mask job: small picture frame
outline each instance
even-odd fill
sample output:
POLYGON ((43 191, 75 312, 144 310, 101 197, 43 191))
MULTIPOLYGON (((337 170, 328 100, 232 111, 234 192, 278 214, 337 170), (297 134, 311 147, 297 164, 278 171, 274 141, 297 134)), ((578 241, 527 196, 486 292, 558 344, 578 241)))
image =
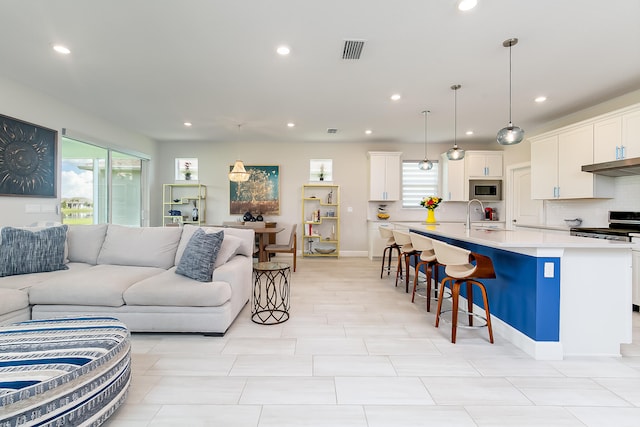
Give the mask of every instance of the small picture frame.
POLYGON ((329 182, 333 181, 332 172, 332 159, 310 159, 310 173, 309 182, 329 182))
POLYGON ((198 158, 175 158, 175 181, 183 181, 187 183, 190 181, 198 181, 198 158))

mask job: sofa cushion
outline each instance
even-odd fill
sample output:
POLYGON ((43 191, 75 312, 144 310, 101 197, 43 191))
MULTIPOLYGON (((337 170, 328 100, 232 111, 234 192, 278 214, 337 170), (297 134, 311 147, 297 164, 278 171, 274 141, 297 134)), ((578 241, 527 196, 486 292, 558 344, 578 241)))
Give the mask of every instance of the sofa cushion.
POLYGON ((225 240, 224 240, 216 261, 215 268, 226 263, 231 258, 235 255, 242 255, 252 257, 254 246, 254 230, 214 227, 200 227, 189 224, 184 224, 182 234, 176 254, 175 265, 179 264, 185 249, 191 237, 196 230, 201 229, 208 233, 212 233, 224 231, 225 240), (225 243, 226 238, 230 236, 240 239, 240 246, 226 259, 226 255, 231 251, 226 248, 227 244, 235 245, 232 239, 225 243))
POLYGON ((29 306, 28 296, 27 292, 15 289, 0 289, 0 314, 10 313, 14 311, 23 309, 29 306))
POLYGON ((232 292, 230 285, 226 282, 199 282, 175 273, 175 267, 167 271, 134 284, 124 292, 124 300, 128 306, 138 305, 145 306, 173 306, 196 307, 215 307, 220 306, 230 300, 232 292))
POLYGON ((69 268, 66 270, 59 270, 55 271, 17 275, 3 277, 0 281, 0 288, 15 289, 20 289, 25 290, 32 286, 56 276, 61 275, 63 276, 79 270, 91 268, 91 265, 83 263, 77 263, 71 262, 65 265, 69 268))
POLYGON ((86 263, 94 265, 97 264, 97 259, 104 241, 107 229, 107 224, 95 224, 93 225, 70 225, 67 234, 67 239, 69 247, 69 261, 86 263))
POLYGON ((113 265, 98 265, 90 268, 52 277, 46 281, 36 284, 29 289, 29 299, 31 304, 57 304, 80 305, 109 306, 116 307, 124 305, 123 293, 128 287, 137 282, 166 271, 162 268, 113 265))
POLYGON ((154 267, 168 269, 174 266, 175 256, 182 229, 178 227, 130 227, 110 224, 108 227, 105 239, 97 259, 97 264, 125 265, 132 266, 154 267))
POLYGON ((228 262, 231 258, 237 254, 240 247, 242 243, 242 239, 225 233, 223 241, 219 251, 216 258, 214 265, 214 270, 224 264, 228 262))
POLYGON ((224 238, 224 233, 221 231, 214 233, 207 233, 202 229, 198 229, 190 239, 181 258, 176 270, 177 274, 185 276, 201 282, 207 282, 211 281, 212 276, 216 259, 224 238))
POLYGON ((68 269, 65 265, 65 248, 67 225, 51 227, 36 231, 11 227, 4 227, 0 232, 0 277, 21 274, 61 270, 68 269))

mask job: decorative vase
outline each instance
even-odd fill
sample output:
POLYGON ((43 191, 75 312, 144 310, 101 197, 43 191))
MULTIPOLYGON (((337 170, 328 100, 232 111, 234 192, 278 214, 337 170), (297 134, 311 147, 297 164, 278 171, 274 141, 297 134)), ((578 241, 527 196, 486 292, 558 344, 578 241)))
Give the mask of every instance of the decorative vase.
POLYGON ((436 223, 436 221, 434 209, 427 209, 428 213, 426 220, 426 223, 436 223))

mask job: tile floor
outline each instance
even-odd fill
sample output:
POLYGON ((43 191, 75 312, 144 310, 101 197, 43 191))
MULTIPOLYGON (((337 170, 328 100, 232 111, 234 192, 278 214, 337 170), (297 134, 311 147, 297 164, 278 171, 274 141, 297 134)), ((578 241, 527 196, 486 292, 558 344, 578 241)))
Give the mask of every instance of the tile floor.
POLYGON ((450 344, 448 324, 434 328, 434 315, 427 312, 422 298, 413 305, 402 287, 395 288, 393 277, 379 279, 379 262, 361 258, 298 259, 298 271, 292 276, 291 319, 282 325, 265 326, 251 323, 248 305, 223 338, 175 334, 133 334, 133 378, 127 403, 105 424, 109 427, 176 426, 271 427, 303 426, 378 427, 416 426, 481 427, 612 427, 640 427, 640 314, 634 313, 634 344, 624 345, 622 358, 572 358, 561 361, 536 361, 497 335, 495 344, 488 343, 486 330, 460 330, 457 344, 450 344))

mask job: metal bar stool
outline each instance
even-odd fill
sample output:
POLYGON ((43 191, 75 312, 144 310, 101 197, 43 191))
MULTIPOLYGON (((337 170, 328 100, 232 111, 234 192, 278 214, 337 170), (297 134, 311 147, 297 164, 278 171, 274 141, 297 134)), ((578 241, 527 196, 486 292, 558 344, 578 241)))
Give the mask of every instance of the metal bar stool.
POLYGON ((438 294, 438 266, 443 265, 438 262, 431 238, 415 233, 410 233, 413 248, 420 253, 419 259, 415 266, 414 281, 413 287, 412 302, 414 302, 417 290, 419 271, 420 267, 425 266, 426 282, 426 303, 427 311, 430 311, 432 288, 431 279, 434 278, 435 282, 434 286, 436 297, 438 294))
POLYGON ((396 285, 397 287, 399 277, 401 277, 402 271, 402 262, 404 259, 405 267, 405 276, 404 274, 405 281, 406 293, 409 293, 409 277, 410 273, 409 266, 411 257, 415 257, 417 263, 418 252, 412 247, 410 232, 395 230, 392 230, 395 242, 400 246, 401 255, 398 259, 398 267, 396 273, 396 285))
POLYGON ((386 245, 383 251, 380 279, 383 277, 383 273, 385 269, 385 258, 387 261, 387 265, 386 269, 389 276, 390 275, 391 267, 391 262, 394 250, 397 250, 398 260, 401 256, 400 246, 395 242, 392 230, 391 228, 384 226, 379 226, 379 231, 381 238, 386 240, 386 245))
POLYGON ((448 283, 451 289, 452 307, 452 323, 451 342, 455 344, 456 340, 459 295, 461 284, 466 283, 467 312, 469 327, 473 327, 473 316, 486 320, 485 325, 488 329, 490 343, 494 343, 488 299, 485 286, 476 279, 490 279, 496 277, 491 258, 436 240, 432 240, 436 256, 439 262, 446 265, 445 270, 447 277, 442 280, 442 288, 438 300, 435 327, 439 326, 440 315, 442 314, 443 290, 448 283), (473 286, 477 286, 481 291, 485 313, 485 317, 473 313, 473 286))

